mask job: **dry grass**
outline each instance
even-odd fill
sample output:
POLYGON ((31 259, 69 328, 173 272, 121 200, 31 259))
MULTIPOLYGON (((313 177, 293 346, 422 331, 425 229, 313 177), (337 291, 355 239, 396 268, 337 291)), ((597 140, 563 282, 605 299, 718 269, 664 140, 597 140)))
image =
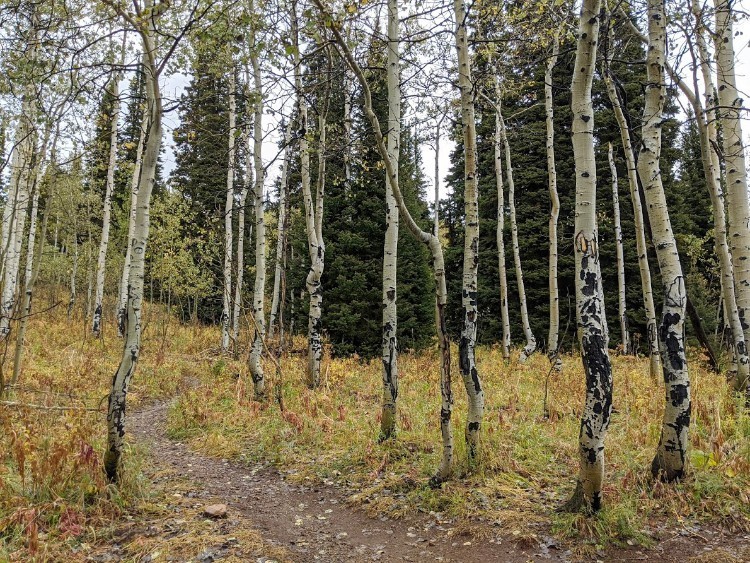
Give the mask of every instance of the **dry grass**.
MULTIPOLYGON (((440 457, 436 352, 400 357, 399 432, 395 440, 378 445, 381 380, 379 361, 363 362, 356 358, 323 360, 323 388, 312 392, 304 387, 304 340, 296 339, 293 353, 282 358, 284 414, 275 403, 254 402, 246 362, 218 355, 218 329, 180 325, 155 307, 146 310, 142 360, 130 390, 129 409, 158 397, 183 394, 170 412, 170 432, 208 454, 248 461, 272 461, 293 480, 337 483, 351 502, 373 513, 396 517, 424 510, 451 524, 456 532, 481 535, 510 534, 521 540, 545 534, 582 539, 577 545, 631 542, 646 544, 661 530, 704 523, 736 531, 750 530, 750 418, 722 378, 703 370, 694 357, 690 365, 693 382, 692 470, 687 480, 674 486, 650 482, 646 473, 658 438, 664 386, 649 379, 646 361, 622 357, 614 359, 615 409, 607 445, 606 509, 593 518, 554 512, 572 491, 577 467, 577 437, 584 378, 578 357, 566 357, 564 372, 550 375, 549 418, 542 416, 543 387, 548 371, 548 360, 538 355, 524 365, 504 363, 498 349, 478 349, 478 366, 484 381, 487 408, 482 433, 482 457, 476 468, 467 469, 462 434, 465 400, 460 378, 454 377, 456 453, 455 478, 436 491, 427 485, 440 457)), ((133 447, 125 455, 124 481, 118 489, 107 485, 101 474, 101 456, 104 448, 106 393, 123 348, 111 325, 105 325, 104 340, 93 340, 82 317, 69 322, 61 309, 31 319, 21 387, 13 391, 13 401, 42 405, 101 407, 101 411, 61 411, 0 407, 0 560, 65 561, 102 553, 103 546, 118 542, 124 559, 137 560, 156 551, 182 559, 195 556, 207 549, 226 549, 225 556, 241 559, 256 551, 260 540, 243 524, 225 529, 198 518, 195 507, 158 479, 155 484, 144 466, 145 453, 133 447)), ((273 365, 265 363, 271 385, 275 383, 273 365)))
MULTIPOLYGON (((537 355, 524 365, 503 362, 499 349, 481 348, 476 357, 487 397, 481 460, 471 471, 466 465, 463 435, 465 396, 459 377, 454 378, 456 454, 455 478, 436 491, 427 484, 439 461, 437 358, 435 352, 400 356, 399 432, 396 440, 379 445, 380 361, 366 363, 354 358, 323 361, 324 385, 316 392, 304 388, 304 360, 298 352, 281 359, 286 412, 281 413, 276 405, 254 402, 244 365, 221 361, 203 375, 201 386, 188 392, 170 411, 170 431, 210 455, 247 460, 269 460, 283 468, 292 479, 333 481, 348 491, 350 501, 375 514, 397 517, 420 511, 437 513, 463 531, 478 535, 506 533, 522 538, 552 533, 563 539, 581 538, 594 544, 625 543, 649 544, 661 526, 681 526, 698 521, 736 531, 750 531, 750 419, 722 377, 705 371, 697 357, 690 363, 694 396, 690 476, 679 484, 652 483, 647 471, 656 447, 663 406, 663 384, 649 379, 647 361, 630 357, 614 357, 615 410, 607 441, 605 509, 594 518, 555 512, 573 490, 577 467, 577 436, 585 381, 579 357, 566 357, 563 373, 550 375, 549 418, 543 417, 543 392, 549 364, 545 357, 537 355)), ((305 346, 302 340, 296 342, 297 352, 305 346)))

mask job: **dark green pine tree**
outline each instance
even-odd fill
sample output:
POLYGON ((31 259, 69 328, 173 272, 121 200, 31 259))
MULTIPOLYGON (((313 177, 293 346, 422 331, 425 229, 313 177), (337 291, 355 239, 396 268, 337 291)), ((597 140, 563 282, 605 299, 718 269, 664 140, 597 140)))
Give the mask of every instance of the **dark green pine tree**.
MULTIPOLYGON (((216 68, 216 49, 212 49, 210 42, 196 47, 191 69, 192 79, 181 99, 180 108, 180 125, 174 130, 175 152, 175 166, 171 176, 172 185, 190 205, 190 215, 193 219, 190 235, 202 238, 218 233, 223 233, 228 161, 229 103, 229 81, 226 73, 216 68)), ((197 258, 201 268, 212 273, 213 284, 210 296, 202 301, 199 317, 206 321, 215 321, 221 316, 222 302, 223 264, 221 252, 197 258)), ((244 143, 238 143, 234 184, 235 192, 239 192, 242 186, 245 157, 243 150, 244 143)), ((242 82, 237 80, 237 128, 243 128, 245 116, 242 82)), ((252 245, 246 244, 245 264, 252 264, 252 245)), ((223 240, 223 234, 216 239, 223 240)))

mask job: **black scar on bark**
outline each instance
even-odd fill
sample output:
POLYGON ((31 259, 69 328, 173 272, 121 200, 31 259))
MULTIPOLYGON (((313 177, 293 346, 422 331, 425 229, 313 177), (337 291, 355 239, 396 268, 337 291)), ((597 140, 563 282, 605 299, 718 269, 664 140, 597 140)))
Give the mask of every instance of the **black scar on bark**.
POLYGON ((475 367, 471 367, 471 377, 475 388, 476 394, 481 393, 482 390, 481 385, 479 378, 478 373, 475 367))
POLYGON ((666 353, 669 359, 672 369, 677 370, 682 370, 684 365, 684 349, 675 331, 671 331, 670 328, 676 325, 681 319, 680 313, 665 313, 660 328, 660 339, 664 342, 666 349, 666 353))
POLYGON ((746 321, 745 318, 745 309, 743 308, 739 310, 739 320, 740 320, 743 331, 748 329, 750 326, 746 321))
POLYGON ((582 290, 583 295, 590 297, 594 296, 597 292, 597 276, 595 272, 581 270, 580 277, 583 281, 583 285, 582 290))
MULTIPOLYGON (((684 384, 678 384, 672 386, 670 390, 670 399, 672 403, 672 406, 676 407, 683 403, 689 396, 689 387, 684 384)), ((689 414, 688 416, 688 424, 689 422, 689 414)))
POLYGON ((396 290, 394 289, 390 289, 386 291, 387 299, 390 301, 394 301, 395 299, 396 294, 396 290))
POLYGON ((475 432, 479 431, 480 427, 480 423, 478 422, 471 422, 469 423, 468 424, 468 430, 471 432, 475 432))

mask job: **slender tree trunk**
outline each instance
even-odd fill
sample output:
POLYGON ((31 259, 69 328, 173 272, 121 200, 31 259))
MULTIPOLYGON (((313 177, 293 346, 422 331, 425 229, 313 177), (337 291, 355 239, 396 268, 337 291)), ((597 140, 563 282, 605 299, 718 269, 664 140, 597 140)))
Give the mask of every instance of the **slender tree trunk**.
POLYGON ((233 63, 229 75, 229 120, 227 184, 224 221, 225 225, 225 235, 223 281, 223 304, 221 320, 221 347, 224 352, 229 350, 230 339, 232 284, 233 223, 234 195, 235 132, 236 128, 236 97, 235 93, 236 83, 233 63))
POLYGON ((131 183, 130 198, 130 208, 128 218, 128 235, 123 270, 121 278, 117 317, 117 322, 118 336, 123 337, 126 329, 125 323, 127 308, 129 278, 132 253, 132 243, 135 232, 138 191, 141 175, 143 151, 146 139, 146 133, 149 127, 148 116, 148 112, 144 111, 141 123, 139 138, 131 183))
POLYGON ((156 53, 155 42, 154 18, 150 18, 148 28, 138 30, 141 36, 146 63, 144 69, 146 79, 147 105, 149 128, 144 152, 138 193, 134 236, 131 241, 132 248, 126 319, 126 338, 121 360, 113 379, 109 398, 107 419, 108 427, 108 442, 103 461, 106 474, 109 480, 115 482, 119 481, 119 464, 122 453, 125 430, 125 420, 126 400, 129 384, 135 371, 139 357, 141 344, 143 291, 144 287, 146 246, 148 241, 150 200, 155 178, 162 133, 162 105, 157 66, 154 58, 156 53))
MULTIPOLYGON (((288 223, 287 214, 287 208, 288 174, 291 156, 291 144, 292 124, 291 120, 287 125, 284 138, 285 148, 285 154, 282 169, 279 190, 278 235, 276 249, 275 269, 272 301, 269 321, 268 338, 272 339, 276 330, 277 318, 281 316, 279 309, 280 299, 284 294, 281 290, 281 283, 284 272, 288 223)), ((283 331, 282 326, 280 322, 278 330, 283 331)))
POLYGON ((581 71, 574 73, 571 87, 573 120, 572 125, 572 136, 575 164, 576 193, 574 237, 576 306, 579 341, 586 380, 586 395, 579 436, 580 473, 576 491, 565 507, 571 510, 597 511, 601 508, 604 471, 604 444, 612 407, 612 375, 608 349, 604 302, 602 298, 596 213, 596 165, 593 134, 594 128, 594 112, 591 94, 600 24, 600 0, 584 0, 581 7, 578 40, 574 68, 581 71))
POLYGON ((690 383, 685 349, 684 324, 686 309, 686 295, 684 279, 667 207, 660 171, 661 129, 666 92, 664 76, 666 36, 663 0, 648 0, 648 15, 647 81, 642 130, 642 143, 638 161, 638 170, 642 183, 662 280, 664 303, 659 329, 659 337, 665 388, 665 409, 661 435, 656 455, 652 464, 652 473, 667 480, 680 479, 684 474, 687 462, 688 433, 690 421, 690 383))
MULTIPOLYGON (((433 259, 433 269, 436 285, 436 322, 440 360, 441 407, 440 422, 443 447, 442 460, 437 472, 431 480, 431 485, 436 486, 448 479, 452 471, 453 447, 453 438, 451 422, 453 400, 451 387, 450 356, 450 344, 445 321, 445 311, 447 300, 447 292, 443 251, 437 234, 423 231, 414 220, 407 207, 400 189, 397 171, 392 165, 379 121, 373 110, 371 91, 367 80, 361 68, 356 61, 338 27, 332 25, 331 30, 340 51, 359 83, 363 92, 364 112, 373 129, 379 154, 386 168, 393 192, 401 217, 414 237, 428 247, 433 259)), ((330 16, 320 0, 312 0, 322 14, 330 16)))
MULTIPOLYGON (((381 427, 380 434, 381 439, 387 439, 394 435, 396 430, 396 403, 398 395, 397 298, 397 268, 399 213, 388 174, 385 183, 386 225, 382 279, 382 302, 383 306, 382 327, 382 378, 383 382, 381 427)), ((397 175, 399 168, 400 125, 399 18, 397 0, 388 0, 388 41, 387 64, 388 116, 387 149, 388 157, 397 175)))
POLYGON ((554 106, 552 82, 554 69, 559 55, 559 31, 553 35, 552 52, 545 69, 545 103, 546 125, 546 148, 548 179, 551 206, 549 218, 549 272, 548 276, 550 319, 547 352, 548 357, 558 372, 562 369, 562 361, 559 355, 559 301, 558 278, 558 252, 557 229, 560 207, 560 201, 557 189, 557 177, 554 146, 554 106))
POLYGON ((618 283, 618 308, 621 336, 622 354, 631 354, 630 336, 629 335, 626 302, 625 270, 622 231, 620 217, 618 178, 613 152, 612 143, 608 143, 608 159, 612 181, 613 199, 613 211, 616 251, 616 256, 618 283))
POLYGON ((477 305, 478 253, 479 232, 475 119, 470 57, 468 50, 467 29, 467 12, 464 0, 454 0, 455 24, 455 40, 458 63, 458 83, 461 96, 461 113, 463 133, 465 167, 464 174, 464 213, 465 217, 462 297, 463 323, 459 345, 459 366, 468 397, 468 409, 465 433, 470 463, 475 461, 478 454, 480 427, 484 412, 484 395, 475 360, 475 348, 479 310, 477 305))
MULTIPOLYGON (((716 23, 715 46, 718 87, 718 114, 722 129, 722 144, 726 173, 729 236, 734 273, 737 308, 746 343, 750 341, 750 200, 748 196, 748 184, 740 114, 743 104, 742 96, 738 93, 736 82, 734 39, 732 5, 729 0, 714 0, 716 23)), ((747 373, 738 373, 735 384, 736 390, 745 391, 750 398, 750 378, 747 373)))
POLYGON ((631 130, 623 111, 615 85, 607 65, 604 75, 608 96, 616 117, 620 131, 626 162, 631 202, 633 206, 637 253, 646 320, 646 337, 648 345, 651 377, 656 379, 661 370, 658 338, 656 324, 656 312, 654 303, 646 239, 646 230, 638 178, 636 160, 631 139, 631 130))
MULTIPOLYGON (((254 131, 254 144, 253 153, 255 173, 254 196, 255 226, 255 277, 253 302, 254 336, 250 358, 250 370, 254 385, 255 397, 262 397, 265 392, 265 380, 261 360, 265 335, 265 321, 264 310, 266 275, 266 241, 264 193, 265 173, 262 158, 262 139, 263 95, 260 64, 257 51, 253 50, 250 56, 253 72, 254 85, 256 96, 254 107, 254 117, 253 121, 254 131)), ((256 49, 254 43, 251 48, 256 49)))
POLYGON ((14 357, 14 364, 11 385, 16 385, 19 378, 22 362, 25 335, 29 318, 31 314, 33 287, 39 272, 46 233, 48 217, 49 203, 44 212, 38 244, 36 238, 36 223, 39 194, 39 186, 34 194, 28 239, 23 301, 21 308, 21 315, 18 332, 14 357))
POLYGON ((78 254, 77 231, 77 222, 74 221, 74 231, 72 235, 72 241, 73 253, 70 280, 70 295, 67 310, 67 317, 70 319, 77 300, 76 281, 78 265, 78 254))
POLYGON ((512 246, 521 313, 522 326, 526 340, 526 344, 519 357, 519 362, 524 363, 535 352, 537 345, 536 340, 531 330, 527 306, 526 295, 521 262, 515 204, 515 188, 510 145, 508 140, 506 127, 501 110, 500 100, 498 99, 496 113, 500 122, 501 139, 504 147, 506 171, 507 175, 512 246))
MULTIPOLYGON (((97 338, 101 332, 106 264, 106 257, 108 248, 111 217, 112 198, 114 186, 115 169, 117 165, 118 134, 119 103, 119 72, 113 76, 111 88, 113 99, 111 122, 109 158, 103 206, 102 229, 97 262, 94 309, 92 325, 92 332, 97 338)), ((121 65, 124 64, 125 48, 125 35, 123 35, 121 65)))

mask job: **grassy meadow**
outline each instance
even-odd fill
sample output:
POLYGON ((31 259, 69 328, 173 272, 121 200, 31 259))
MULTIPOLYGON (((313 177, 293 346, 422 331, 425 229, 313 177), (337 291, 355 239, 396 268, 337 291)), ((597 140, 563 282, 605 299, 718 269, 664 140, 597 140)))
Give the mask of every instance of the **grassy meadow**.
MULTIPOLYGON (((455 457, 455 478, 436 490, 427 485, 440 457, 437 350, 401 355, 398 435, 395 440, 378 444, 381 381, 380 360, 324 357, 322 387, 314 392, 304 386, 305 340, 297 337, 280 360, 280 377, 272 360, 264 360, 269 387, 282 390, 284 412, 271 393, 268 402, 254 401, 244 346, 236 358, 218 353, 218 328, 182 325, 155 306, 146 309, 142 358, 129 393, 129 410, 154 399, 178 396, 169 412, 169 434, 205 454, 250 463, 262 460, 278 466, 289 479, 339 485, 349 502, 375 515, 398 517, 430 512, 475 536, 505 535, 530 540, 546 534, 577 549, 616 544, 649 545, 658 529, 665 526, 709 525, 740 533, 750 532, 750 418, 722 376, 706 371, 697 355, 690 361, 693 395, 691 472, 683 482, 671 485, 651 481, 648 470, 658 440, 663 402, 663 385, 649 378, 647 360, 613 355, 615 411, 607 438, 605 508, 594 517, 556 512, 574 488, 577 466, 577 436, 584 389, 581 358, 566 355, 562 373, 550 372, 548 359, 538 353, 524 365, 503 361, 499 348, 479 348, 477 362, 487 399, 480 462, 469 470, 463 440, 465 396, 457 365, 453 366, 455 457), (548 389, 546 417, 544 411, 545 381, 548 389)), ((0 560, 71 560, 113 539, 123 521, 167 517, 174 487, 148 479, 146 452, 132 442, 125 455, 124 481, 118 489, 106 483, 100 466, 106 437, 105 417, 108 387, 123 348, 109 320, 102 340, 94 340, 83 317, 68 319, 62 306, 30 320, 22 378, 0 406, 0 560)), ((153 546, 131 542, 125 546, 127 556, 137 560, 153 546)), ((12 343, 5 351, 4 373, 12 372, 12 343)), ((242 540, 250 545, 261 540, 251 534, 242 540)), ((213 533, 195 526, 194 537, 213 533)))

